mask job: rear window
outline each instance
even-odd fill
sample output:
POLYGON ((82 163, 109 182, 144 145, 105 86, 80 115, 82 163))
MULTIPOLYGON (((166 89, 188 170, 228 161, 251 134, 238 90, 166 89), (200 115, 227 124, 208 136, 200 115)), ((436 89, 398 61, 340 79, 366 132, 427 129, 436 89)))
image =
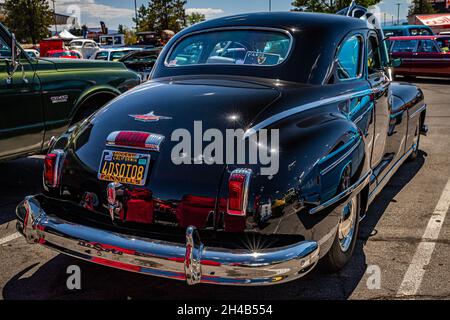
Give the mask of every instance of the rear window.
POLYGON ((72 47, 81 47, 83 44, 83 42, 73 42, 69 45, 72 47))
POLYGON ((391 51, 392 53, 405 52, 414 52, 417 45, 417 40, 403 40, 401 41, 395 41, 391 47, 391 51))
POLYGON ((384 30, 384 35, 387 36, 403 36, 404 34, 403 29, 390 29, 388 30, 384 30))
POLYGON ((291 39, 287 34, 275 31, 257 30, 231 30, 227 31, 221 31, 207 32, 186 37, 179 42, 171 52, 166 61, 166 66, 173 67, 213 64, 242 65, 259 66, 273 66, 282 63, 288 56, 291 45, 291 39))
POLYGON ((410 28, 410 34, 411 36, 426 35, 433 35, 433 33, 429 30, 425 28, 410 28))

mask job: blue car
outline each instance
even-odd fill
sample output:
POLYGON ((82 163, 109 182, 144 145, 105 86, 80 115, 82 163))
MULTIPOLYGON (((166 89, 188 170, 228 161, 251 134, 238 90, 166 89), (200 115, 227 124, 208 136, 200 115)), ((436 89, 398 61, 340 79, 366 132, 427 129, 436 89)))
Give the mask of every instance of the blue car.
POLYGON ((431 28, 427 26, 423 25, 397 25, 399 26, 394 26, 384 27, 383 30, 385 36, 409 36, 430 35, 434 35, 434 34, 431 28))

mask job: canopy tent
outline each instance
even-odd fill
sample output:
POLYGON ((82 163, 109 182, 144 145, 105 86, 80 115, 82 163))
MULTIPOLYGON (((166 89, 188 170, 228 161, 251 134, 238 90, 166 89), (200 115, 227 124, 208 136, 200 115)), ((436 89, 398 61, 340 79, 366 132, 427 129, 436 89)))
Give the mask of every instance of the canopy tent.
POLYGON ((68 40, 71 39, 76 39, 81 38, 76 36, 75 36, 68 31, 69 30, 64 29, 63 31, 58 34, 58 36, 59 38, 68 40))
POLYGON ((420 21, 423 24, 433 28, 450 28, 450 13, 446 14, 440 14, 420 15, 416 15, 416 19, 420 21))

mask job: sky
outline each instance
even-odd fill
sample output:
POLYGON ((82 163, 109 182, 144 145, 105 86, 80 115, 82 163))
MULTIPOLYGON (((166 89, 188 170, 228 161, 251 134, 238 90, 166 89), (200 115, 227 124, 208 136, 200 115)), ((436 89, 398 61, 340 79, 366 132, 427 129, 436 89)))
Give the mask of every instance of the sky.
MULTIPOLYGON (((122 24, 128 27, 133 27, 132 17, 134 16, 134 0, 55 0, 56 12, 69 15, 74 15, 78 17, 81 24, 85 24, 91 27, 99 27, 99 21, 104 21, 109 29, 117 29, 118 24, 122 24)), ((241 13, 268 11, 269 7, 269 0, 187 0, 186 8, 188 12, 196 11, 205 14, 207 18, 212 18, 241 13)), ((400 20, 406 19, 408 8, 411 0, 383 0, 379 4, 375 11, 379 12, 380 17, 383 22, 386 12, 386 19, 389 24, 392 20, 392 16, 397 21, 397 7, 396 3, 401 3, 400 10, 400 20)), ((291 4, 292 0, 271 0, 272 6, 272 11, 287 11, 291 9, 291 4)), ((136 0, 138 7, 142 4, 147 4, 148 0, 136 0)))

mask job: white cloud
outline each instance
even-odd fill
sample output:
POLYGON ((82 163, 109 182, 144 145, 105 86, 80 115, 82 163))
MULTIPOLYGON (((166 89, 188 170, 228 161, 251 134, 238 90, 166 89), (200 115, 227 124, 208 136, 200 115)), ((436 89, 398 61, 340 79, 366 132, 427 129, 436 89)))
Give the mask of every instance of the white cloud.
POLYGON ((187 8, 186 10, 186 14, 191 14, 194 12, 198 13, 203 14, 205 15, 206 19, 209 19, 222 14, 224 13, 224 10, 219 8, 187 8))
POLYGON ((91 20, 91 18, 102 20, 102 19, 107 20, 111 19, 126 18, 134 17, 134 10, 126 8, 122 8, 114 7, 109 5, 99 4, 94 1, 96 0, 60 0, 56 2, 56 12, 63 14, 71 15, 75 15, 79 17, 79 21, 83 24, 85 20, 91 20))

